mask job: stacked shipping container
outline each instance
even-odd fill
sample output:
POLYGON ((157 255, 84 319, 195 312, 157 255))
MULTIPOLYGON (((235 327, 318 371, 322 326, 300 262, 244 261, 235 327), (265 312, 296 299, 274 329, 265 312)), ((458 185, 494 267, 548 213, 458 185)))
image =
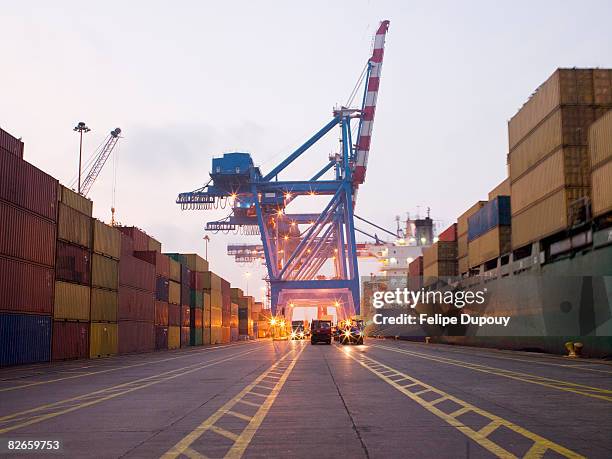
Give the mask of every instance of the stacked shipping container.
POLYGON ((423 269, 424 283, 426 286, 435 283, 441 277, 452 277, 458 275, 457 260, 457 241, 438 241, 431 246, 423 250, 423 269))
POLYGON ((511 248, 510 231, 511 233, 511 220, 510 197, 499 195, 492 200, 488 202, 481 208, 468 218, 468 265, 470 269, 510 252, 511 248))
POLYGON ((610 110, 591 126, 589 134, 589 150, 591 170, 592 196, 592 212, 595 217, 599 217, 612 211, 612 110, 610 110))
POLYGON ((221 277, 210 271, 206 271, 204 278, 204 291, 210 295, 210 318, 211 340, 211 344, 219 344, 223 342, 222 330, 223 300, 221 277))
POLYGON ((458 260, 458 274, 463 276, 469 271, 468 254, 468 219, 481 208, 482 208, 487 201, 478 201, 466 211, 458 217, 457 224, 457 230, 458 236, 457 240, 458 260))

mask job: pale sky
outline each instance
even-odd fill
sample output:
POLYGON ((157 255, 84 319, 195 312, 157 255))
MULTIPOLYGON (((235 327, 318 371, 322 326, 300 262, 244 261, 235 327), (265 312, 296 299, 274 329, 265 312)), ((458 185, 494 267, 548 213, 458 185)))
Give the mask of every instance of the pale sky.
MULTIPOLYGON (((411 1, 294 2, 116 1, 90 2, 0 1, 0 126, 25 141, 25 159, 67 184, 77 171, 78 136, 71 129, 80 120, 93 129, 85 138, 86 158, 112 129, 121 126, 124 136, 118 149, 116 206, 121 223, 139 226, 163 242, 163 251, 203 252, 204 222, 225 216, 225 212, 183 211, 174 203, 177 193, 194 189, 207 182, 212 156, 231 151, 249 151, 265 173, 331 119, 332 106, 346 101, 369 55, 371 39, 380 19, 391 20, 366 183, 360 189, 357 213, 393 229, 395 216, 431 207, 433 218, 446 225, 506 177, 507 121, 556 67, 612 67, 612 1, 415 2, 411 1)), ((262 268, 238 266, 225 253, 227 242, 257 242, 259 238, 213 235, 208 254, 212 269, 236 285, 246 289, 245 272, 250 271, 249 293, 260 296, 262 268)), ((338 143, 335 131, 282 178, 305 178, 321 168, 338 143)), ((109 222, 112 196, 113 166, 109 163, 92 189, 95 216, 109 222)))

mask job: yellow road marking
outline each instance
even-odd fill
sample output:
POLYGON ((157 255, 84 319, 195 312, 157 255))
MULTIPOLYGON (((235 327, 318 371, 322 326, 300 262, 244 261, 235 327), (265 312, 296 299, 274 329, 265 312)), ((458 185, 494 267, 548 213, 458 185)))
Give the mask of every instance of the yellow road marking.
MULTIPOLYGON (((108 368, 101 370, 88 372, 80 374, 72 374, 69 376, 48 380, 29 382, 19 382, 23 385, 3 388, 0 388, 0 392, 6 392, 25 388, 53 383, 77 378, 94 375, 102 374, 124 369, 126 369, 155 364, 174 360, 187 358, 202 353, 229 347, 237 346, 235 343, 230 345, 217 346, 194 351, 190 351, 181 355, 164 359, 160 359, 122 366, 108 368)), ((63 370, 62 373, 65 373, 69 371, 63 370)))
POLYGON ((226 413, 230 415, 246 421, 250 421, 252 418, 252 416, 250 416, 237 412, 231 410, 226 413))
POLYGON ((203 364, 195 364, 161 373, 150 377, 142 378, 125 383, 56 402, 0 417, 0 434, 12 431, 53 418, 83 408, 138 390, 188 374, 255 352, 257 348, 249 351, 238 353, 226 358, 216 360, 203 364), (1 427, 9 423, 8 427, 1 427))
POLYGON ((442 357, 436 357, 426 354, 386 346, 376 345, 372 345, 372 347, 383 349, 424 359, 461 367, 477 371, 504 377, 525 382, 574 393, 585 396, 612 402, 612 390, 609 390, 550 378, 483 365, 442 357))
POLYGON ((500 417, 479 408, 419 380, 371 358, 361 353, 356 357, 347 351, 338 349, 347 356, 408 397, 461 432, 498 457, 511 458, 517 457, 501 446, 491 440, 487 437, 500 426, 507 428, 533 441, 539 447, 530 449, 532 453, 551 450, 567 458, 583 458, 583 456, 500 417), (374 364, 378 368, 384 368, 391 371, 395 374, 403 376, 428 389, 428 392, 433 392, 463 407, 451 413, 443 411, 430 402, 413 393, 373 367, 374 364), (460 421, 457 417, 469 412, 473 412, 489 420, 490 424, 484 428, 483 432, 477 431, 460 421))
POLYGON ((215 432, 233 440, 233 444, 225 455, 226 458, 240 458, 248 446, 257 430, 263 421, 298 360, 305 347, 303 345, 299 351, 295 349, 288 352, 234 397, 225 404, 161 456, 162 459, 173 459, 183 454, 189 449, 193 451, 193 443, 208 431, 215 432), (242 415, 250 420, 239 435, 229 432, 236 438, 231 438, 223 433, 223 429, 215 425, 224 415, 237 415, 233 408, 239 403, 259 408, 253 417, 242 415), (243 399, 248 395, 257 394, 252 390, 273 371, 282 368, 282 364, 290 355, 294 355, 289 364, 284 368, 281 376, 269 395, 268 394, 260 405, 243 399))

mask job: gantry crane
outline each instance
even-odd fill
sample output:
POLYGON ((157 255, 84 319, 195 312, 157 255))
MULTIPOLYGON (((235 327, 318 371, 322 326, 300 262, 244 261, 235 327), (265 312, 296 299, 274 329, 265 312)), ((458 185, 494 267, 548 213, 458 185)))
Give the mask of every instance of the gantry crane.
POLYGON ((290 305, 319 306, 319 314, 324 314, 325 306, 336 306, 338 319, 359 314, 360 286, 357 262, 358 249, 355 237, 354 210, 358 188, 365 180, 386 38, 389 21, 381 21, 374 38, 373 50, 366 67, 364 93, 360 108, 340 107, 333 110, 333 118, 309 139, 269 172, 264 174, 256 167, 250 154, 238 152, 224 154, 221 158, 213 158, 210 180, 204 187, 179 195, 176 201, 184 209, 207 209, 230 206, 232 213, 222 220, 208 222, 205 229, 209 231, 240 231, 244 234, 260 234, 269 279, 272 314, 290 315, 290 305), (280 180, 279 175, 337 125, 341 130, 341 152, 330 156, 317 175, 301 180, 280 180), (331 197, 321 213, 287 213, 286 208, 291 201, 314 195, 331 197), (334 276, 322 276, 319 271, 331 261, 334 271, 334 276), (358 118, 357 132, 353 133, 351 122, 358 118), (324 174, 333 169, 333 179, 323 179, 324 174))
POLYGON ((86 197, 92 186, 116 145, 120 137, 121 132, 121 128, 116 128, 110 132, 103 143, 101 148, 99 151, 90 161, 91 166, 81 186, 81 194, 86 197))

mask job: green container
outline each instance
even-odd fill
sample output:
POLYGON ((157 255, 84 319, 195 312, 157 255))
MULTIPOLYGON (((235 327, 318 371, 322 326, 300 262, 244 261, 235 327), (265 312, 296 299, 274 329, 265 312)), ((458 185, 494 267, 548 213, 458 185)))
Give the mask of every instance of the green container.
POLYGON ((190 345, 193 346, 201 346, 203 343, 203 330, 200 328, 191 328, 190 333, 190 345))
POLYGON ((193 308, 203 309, 204 307, 204 299, 203 292, 201 291, 194 290, 190 290, 190 306, 193 308))

